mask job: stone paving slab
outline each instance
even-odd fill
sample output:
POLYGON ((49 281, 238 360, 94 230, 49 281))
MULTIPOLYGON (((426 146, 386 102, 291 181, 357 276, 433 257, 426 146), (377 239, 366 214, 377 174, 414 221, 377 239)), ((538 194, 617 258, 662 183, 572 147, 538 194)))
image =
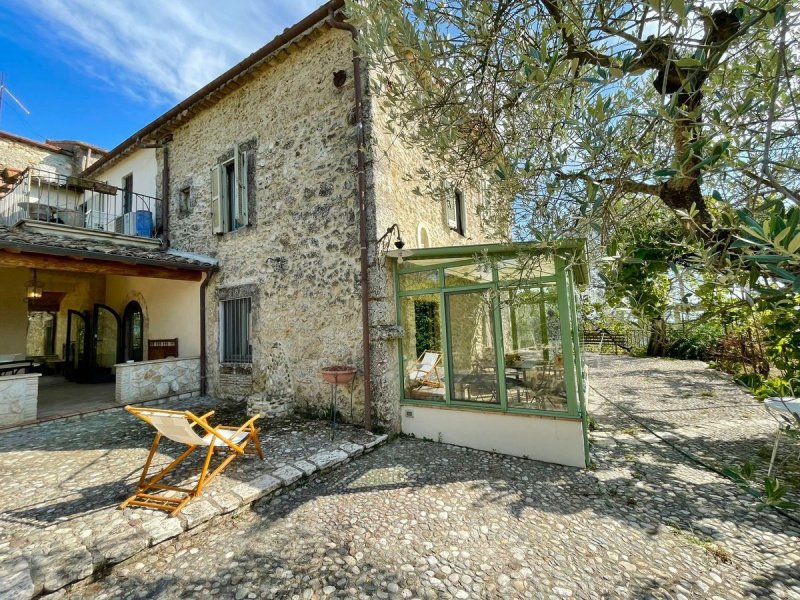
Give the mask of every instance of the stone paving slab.
MULTIPOLYGON (((265 461, 249 455, 235 460, 206 487, 201 497, 189 503, 176 519, 164 512, 140 508, 116 509, 119 503, 132 494, 153 439, 154 430, 122 409, 0 434, 0 598, 26 599, 42 593, 53 592, 206 523, 216 517, 242 509, 246 505, 265 496, 275 495, 324 469, 336 468, 386 440, 386 436, 377 436, 354 427, 340 425, 332 442, 327 423, 294 418, 259 421, 265 461)), ((190 400, 180 406, 200 414, 211 409, 218 411, 211 423, 237 424, 245 420, 239 405, 203 398, 190 400)), ((198 452, 168 477, 170 483, 181 486, 192 485, 204 457, 198 452)), ((186 447, 163 441, 153 462, 153 470, 165 466, 186 447)))

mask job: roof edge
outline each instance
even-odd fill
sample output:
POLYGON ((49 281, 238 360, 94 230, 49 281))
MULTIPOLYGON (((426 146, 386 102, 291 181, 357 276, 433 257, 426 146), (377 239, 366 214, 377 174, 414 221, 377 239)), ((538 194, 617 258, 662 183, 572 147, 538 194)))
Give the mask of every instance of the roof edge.
POLYGON ((82 250, 19 242, 7 242, 0 239, 0 249, 8 249, 54 256, 72 257, 137 265, 155 266, 178 270, 185 270, 206 272, 219 269, 217 264, 208 264, 204 265, 185 263, 176 264, 172 262, 153 259, 139 258, 82 250))
POLYGON ((253 67, 309 29, 328 18, 330 12, 339 10, 344 7, 345 0, 330 0, 295 24, 287 28, 265 45, 229 69, 196 92, 107 152, 107 154, 82 172, 81 176, 88 176, 115 159, 128 149, 169 122, 238 75, 253 67))
POLYGON ((0 131, 0 137, 9 139, 16 142, 34 146, 52 152, 71 156, 74 154, 70 151, 50 143, 38 141, 5 131, 0 131))

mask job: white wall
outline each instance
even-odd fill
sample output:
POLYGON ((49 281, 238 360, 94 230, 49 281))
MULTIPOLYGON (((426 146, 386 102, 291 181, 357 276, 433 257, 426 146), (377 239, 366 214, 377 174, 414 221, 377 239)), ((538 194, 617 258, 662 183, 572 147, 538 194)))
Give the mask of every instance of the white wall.
POLYGON ((163 279, 108 275, 106 285, 106 303, 119 313, 122 318, 126 305, 133 300, 138 301, 144 311, 145 335, 145 350, 149 339, 160 339, 179 338, 179 357, 197 357, 200 353, 200 282, 175 281, 163 279))
POLYGON ((151 148, 141 148, 119 160, 107 168, 102 168, 91 175, 92 179, 106 182, 117 187, 122 187, 122 178, 133 172, 133 192, 153 197, 159 197, 156 186, 157 169, 156 150, 151 148))
POLYGON ((441 442, 570 466, 585 467, 584 441, 581 421, 473 410, 449 409, 415 405, 401 405, 401 426, 404 433, 441 442))

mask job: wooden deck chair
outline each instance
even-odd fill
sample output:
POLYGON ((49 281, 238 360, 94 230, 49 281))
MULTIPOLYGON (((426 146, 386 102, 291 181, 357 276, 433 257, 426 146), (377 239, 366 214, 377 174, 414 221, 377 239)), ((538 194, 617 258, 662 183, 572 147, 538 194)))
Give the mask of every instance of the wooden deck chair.
POLYGON ((156 428, 157 432, 138 483, 136 493, 121 504, 120 509, 130 506, 139 506, 167 511, 173 516, 177 515, 191 499, 200 495, 204 487, 234 459, 244 454, 249 443, 253 442, 254 452, 263 460, 263 454, 258 436, 260 430, 253 424, 261 415, 256 415, 239 427, 221 426, 211 426, 207 420, 215 411, 209 412, 199 417, 190 412, 151 408, 137 408, 126 406, 126 410, 156 428), (208 447, 198 482, 194 488, 177 487, 160 483, 161 479, 185 460, 199 447, 208 447), (148 478, 148 471, 162 437, 187 445, 187 449, 162 470, 148 478), (209 467, 213 453, 227 451, 229 455, 209 474, 209 467), (153 491, 177 492, 181 495, 163 495, 153 491))
POLYGON ((443 383, 439 374, 438 369, 441 363, 441 352, 425 351, 417 360, 408 375, 411 382, 414 387, 420 387, 427 386, 437 388, 443 387, 443 383))

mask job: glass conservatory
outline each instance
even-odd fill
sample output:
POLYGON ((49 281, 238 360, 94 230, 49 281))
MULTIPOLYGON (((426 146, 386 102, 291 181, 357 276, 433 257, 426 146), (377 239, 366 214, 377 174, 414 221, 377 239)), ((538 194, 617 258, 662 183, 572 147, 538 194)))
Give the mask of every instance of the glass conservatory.
POLYGON ((400 349, 401 399, 401 424, 405 433, 461 445, 576 466, 587 465, 586 428, 586 401, 576 306, 576 286, 588 282, 584 240, 574 240, 548 244, 526 243, 404 250, 395 270, 397 318, 404 331, 400 349))

